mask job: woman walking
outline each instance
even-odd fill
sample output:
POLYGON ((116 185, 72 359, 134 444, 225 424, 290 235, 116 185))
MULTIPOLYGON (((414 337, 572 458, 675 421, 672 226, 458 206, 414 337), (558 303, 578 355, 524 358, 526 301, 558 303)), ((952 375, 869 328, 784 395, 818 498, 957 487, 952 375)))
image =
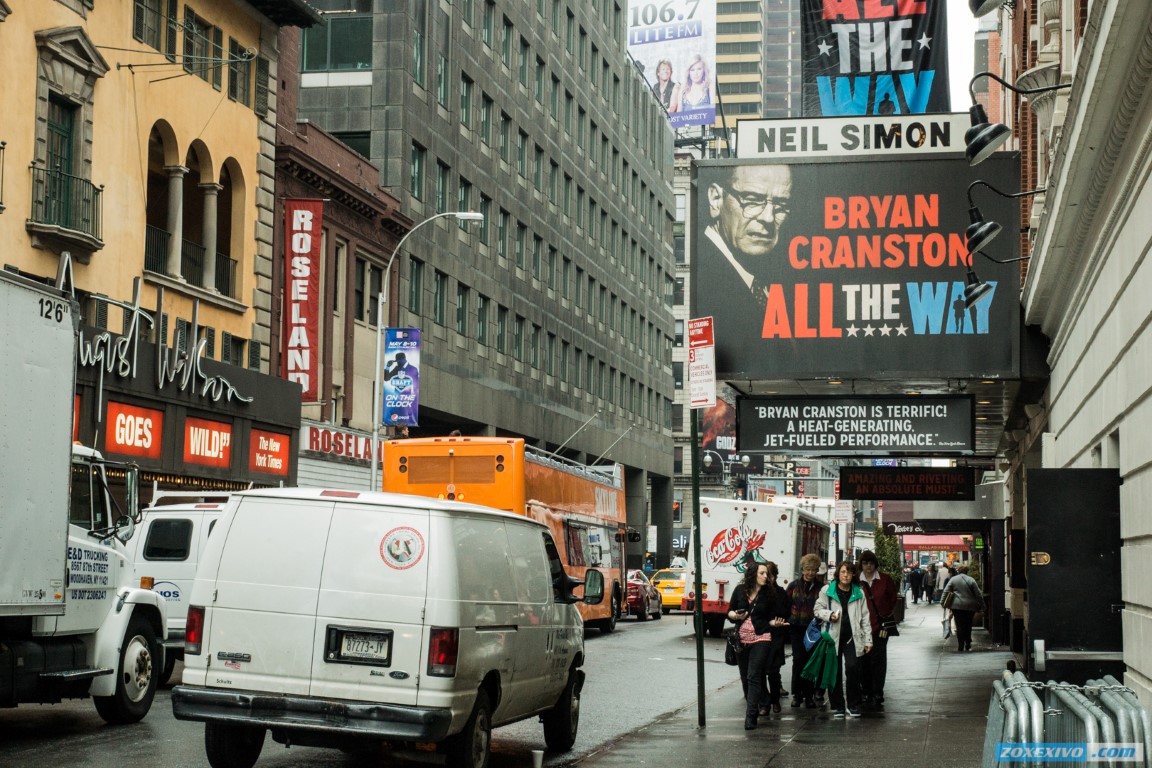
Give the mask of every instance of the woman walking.
POLYGON ((957 574, 949 579, 943 594, 954 593, 951 611, 955 621, 958 646, 957 652, 966 652, 971 650, 973 622, 975 613, 984 607, 983 595, 977 582, 969 576, 967 566, 960 566, 957 574))
POLYGON ((775 585, 771 583, 768 566, 764 563, 751 563, 741 583, 734 590, 727 617, 737 625, 740 638, 744 644, 739 663, 746 702, 745 730, 755 729, 762 706, 766 704, 767 670, 772 654, 772 628, 786 626, 786 621, 776 615, 775 585))
POLYGON ((860 704, 861 697, 859 657, 871 651, 873 642, 869 610, 862 588, 854 582, 856 571, 854 564, 849 561, 844 561, 836 568, 836 580, 820 593, 814 607, 814 616, 828 623, 827 630, 836 646, 840 672, 836 685, 830 693, 830 703, 836 717, 845 717, 845 712, 852 717, 861 717, 860 704))
POLYGON ((786 590, 790 609, 788 621, 791 636, 792 654, 792 670, 791 683, 792 697, 791 706, 795 708, 800 707, 802 702, 809 709, 818 707, 814 697, 816 692, 814 683, 802 677, 801 673, 811 654, 811 650, 804 647, 804 639, 805 631, 814 617, 813 609, 823 581, 819 576, 820 558, 814 554, 806 554, 800 560, 801 579, 791 581, 786 590))

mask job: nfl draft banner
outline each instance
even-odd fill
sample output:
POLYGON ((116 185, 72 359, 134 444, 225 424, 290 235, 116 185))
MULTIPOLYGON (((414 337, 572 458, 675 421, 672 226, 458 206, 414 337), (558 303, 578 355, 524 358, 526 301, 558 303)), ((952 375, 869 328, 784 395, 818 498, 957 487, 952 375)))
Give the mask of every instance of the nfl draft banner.
POLYGON ((945 0, 802 0, 802 107, 804 116, 885 115, 950 111, 945 0))
MULTIPOLYGON (((717 380, 728 381, 822 378, 1013 378, 1019 376, 1021 333, 1018 266, 967 254, 965 230, 969 222, 967 188, 974 175, 962 155, 925 155, 914 160, 876 155, 848 161, 844 156, 787 163, 787 154, 779 160, 708 160, 695 163, 691 313, 713 318, 717 380), (991 290, 968 307, 964 298, 969 262, 991 290)), ((1001 152, 980 166, 979 177, 1002 190, 1018 188, 1019 155, 1001 152)), ((976 200, 985 219, 1011 227, 1020 217, 1018 202, 990 194, 976 200)), ((1018 256, 1020 240, 1006 233, 993 242, 988 255, 1003 262, 1018 256)))
POLYGON ((383 426, 418 426, 419 375, 420 355, 420 330, 416 328, 387 328, 385 338, 385 368, 383 378, 383 401, 382 422, 383 426))
POLYGON ((282 337, 282 373, 284 378, 301 384, 303 402, 318 401, 318 359, 320 303, 322 299, 320 291, 322 212, 323 204, 322 200, 285 199, 286 282, 283 332, 282 337))
POLYGON ((716 0, 630 0, 628 10, 628 51, 640 67, 653 92, 668 114, 673 129, 695 126, 712 125, 715 120, 716 0))

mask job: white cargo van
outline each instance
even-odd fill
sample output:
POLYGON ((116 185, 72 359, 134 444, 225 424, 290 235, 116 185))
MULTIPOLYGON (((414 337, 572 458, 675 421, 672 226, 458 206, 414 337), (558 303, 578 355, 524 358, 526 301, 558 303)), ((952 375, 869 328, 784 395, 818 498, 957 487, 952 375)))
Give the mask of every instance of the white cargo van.
MULTIPOLYGON (((451 767, 482 768, 488 764, 491 728, 539 715, 548 748, 562 752, 573 745, 578 725, 584 631, 571 590, 578 584, 566 575, 547 527, 530 519, 482 507, 407 495, 297 488, 249 491, 233 495, 209 540, 192 589, 187 625, 183 684, 172 691, 173 711, 178 719, 204 721, 207 757, 214 768, 253 766, 268 730, 279 743, 354 749, 382 741, 400 750, 418 743, 437 743, 451 767)), ((597 604, 603 597, 602 576, 591 571, 583 600, 597 604)))

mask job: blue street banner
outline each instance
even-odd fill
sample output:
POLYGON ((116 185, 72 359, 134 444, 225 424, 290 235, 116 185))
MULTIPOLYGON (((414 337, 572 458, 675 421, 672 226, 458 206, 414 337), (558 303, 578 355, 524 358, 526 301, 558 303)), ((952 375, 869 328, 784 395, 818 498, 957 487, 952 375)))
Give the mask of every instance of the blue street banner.
POLYGON ((416 328, 388 328, 385 332, 385 356, 383 382, 383 401, 382 424, 386 426, 418 426, 420 343, 420 330, 416 328))
POLYGON ((804 117, 936 113, 950 111, 945 0, 802 0, 802 108, 804 117))
POLYGON ((664 107, 674 130, 687 127, 713 125, 716 114, 715 74, 716 50, 716 0, 630 0, 628 7, 628 51, 637 63, 654 94, 664 107))

